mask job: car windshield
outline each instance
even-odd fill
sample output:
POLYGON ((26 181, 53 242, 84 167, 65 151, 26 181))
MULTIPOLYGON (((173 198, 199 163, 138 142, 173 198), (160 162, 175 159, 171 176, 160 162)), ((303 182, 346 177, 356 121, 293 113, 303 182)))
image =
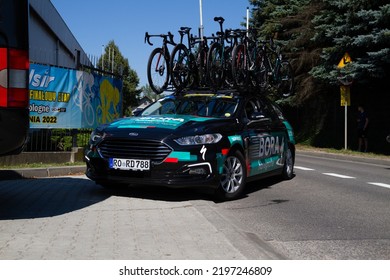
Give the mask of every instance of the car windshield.
POLYGON ((238 106, 238 100, 228 97, 206 96, 185 96, 185 97, 174 99, 164 99, 157 101, 153 104, 144 110, 141 115, 144 116, 169 114, 184 115, 193 115, 203 117, 226 118, 233 116, 238 106))

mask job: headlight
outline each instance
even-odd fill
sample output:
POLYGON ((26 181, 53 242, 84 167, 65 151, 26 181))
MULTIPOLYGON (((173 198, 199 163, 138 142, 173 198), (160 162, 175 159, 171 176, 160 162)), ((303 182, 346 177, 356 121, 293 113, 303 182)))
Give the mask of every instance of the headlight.
POLYGON ((215 134, 211 134, 199 135, 183 137, 173 140, 180 145, 196 145, 209 144, 213 144, 217 143, 222 139, 222 135, 217 133, 215 134))

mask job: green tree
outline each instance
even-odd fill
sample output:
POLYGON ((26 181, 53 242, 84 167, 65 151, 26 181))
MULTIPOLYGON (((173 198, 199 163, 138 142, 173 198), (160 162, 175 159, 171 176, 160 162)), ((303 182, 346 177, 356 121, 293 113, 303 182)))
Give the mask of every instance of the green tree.
POLYGON ((315 42, 323 47, 321 64, 312 69, 311 74, 315 77, 330 83, 337 84, 339 77, 343 78, 347 75, 357 83, 364 84, 371 83, 375 83, 379 80, 383 81, 389 75, 390 55, 390 3, 386 0, 323 0, 325 5, 323 11, 313 19, 315 26, 316 33, 314 37, 315 42), (353 63, 347 64, 344 68, 340 70, 335 67, 343 56, 346 51, 352 56, 353 63))
POLYGON ((312 22, 315 15, 319 13, 323 7, 322 0, 250 0, 253 7, 252 14, 252 25, 260 30, 259 36, 263 39, 273 37, 275 42, 282 47, 282 52, 290 62, 294 70, 295 96, 286 100, 279 101, 291 122, 292 122, 299 142, 309 142, 313 144, 313 139, 320 133, 324 126, 325 120, 328 113, 328 93, 327 95, 328 85, 319 83, 309 72, 320 63, 321 48, 312 39, 315 33, 314 26, 312 22))
POLYGON ((142 93, 151 100, 156 100, 158 99, 158 95, 155 93, 154 92, 151 87, 147 84, 146 85, 142 87, 142 93))
MULTIPOLYGON (((381 146, 381 139, 385 139, 383 128, 388 126, 390 115, 387 102, 377 102, 387 99, 386 84, 390 74, 390 5, 388 0, 249 0, 253 7, 252 14, 252 25, 260 29, 262 38, 277 35, 277 41, 284 46, 283 51, 289 59, 293 67, 295 76, 295 96, 282 104, 293 121, 300 142, 304 141, 317 146, 342 147, 342 137, 334 137, 335 134, 343 134, 342 113, 340 106, 339 81, 353 79, 351 88, 352 110, 360 103, 371 109, 371 137, 379 139, 372 142, 372 150, 377 144, 377 149, 382 151, 389 148, 381 146), (352 62, 342 69, 338 69, 337 65, 342 58, 346 51, 352 58, 352 62)), ((353 125, 356 121, 352 113, 349 120, 353 125)))
POLYGON ((321 49, 312 41, 315 31, 311 21, 318 12, 323 6, 320 0, 250 0, 253 7, 252 14, 252 25, 260 31, 259 36, 263 39, 274 38, 275 43, 281 46, 283 54, 289 59, 294 70, 295 80, 295 91, 296 95, 294 99, 288 101, 295 105, 300 105, 308 99, 318 94, 320 89, 309 72, 313 67, 318 65, 321 49))
POLYGON ((123 110, 124 115, 131 115, 131 107, 136 106, 139 98, 139 94, 141 93, 141 89, 137 89, 139 84, 139 79, 137 73, 130 66, 127 58, 124 58, 118 47, 112 39, 105 47, 104 53, 99 60, 98 65, 101 69, 107 73, 111 73, 123 79, 123 87, 122 91, 123 97, 123 110))

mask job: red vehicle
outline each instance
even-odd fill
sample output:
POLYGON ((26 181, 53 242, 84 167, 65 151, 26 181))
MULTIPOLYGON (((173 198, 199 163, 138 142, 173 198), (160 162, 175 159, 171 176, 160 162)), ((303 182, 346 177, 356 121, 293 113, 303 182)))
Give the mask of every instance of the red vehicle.
POLYGON ((29 57, 28 23, 29 13, 29 5, 28 0, 4 0, 0 2, 0 155, 16 154, 20 153, 23 148, 27 138, 29 125, 29 112, 28 108, 29 104, 28 85, 29 57))

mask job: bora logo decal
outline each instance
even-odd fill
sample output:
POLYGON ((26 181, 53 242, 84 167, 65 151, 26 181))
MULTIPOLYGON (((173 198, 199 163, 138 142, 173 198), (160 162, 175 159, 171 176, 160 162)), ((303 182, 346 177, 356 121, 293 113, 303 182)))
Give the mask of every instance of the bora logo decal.
POLYGON ((278 154, 282 154, 284 149, 284 137, 275 136, 277 137, 271 136, 267 136, 269 137, 261 137, 259 140, 259 156, 260 158, 267 157, 278 154))

